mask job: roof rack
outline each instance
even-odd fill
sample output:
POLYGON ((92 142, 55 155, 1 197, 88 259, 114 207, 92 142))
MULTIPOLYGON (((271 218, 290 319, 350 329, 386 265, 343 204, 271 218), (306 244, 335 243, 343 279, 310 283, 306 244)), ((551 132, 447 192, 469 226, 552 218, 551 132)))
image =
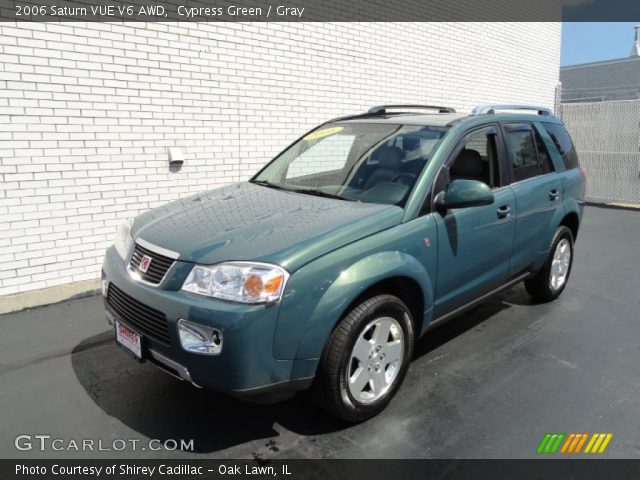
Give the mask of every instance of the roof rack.
MULTIPOLYGON (((388 109, 408 108, 413 109, 436 110, 440 113, 456 113, 455 109, 450 107, 421 105, 382 105, 373 107, 364 113, 343 116, 332 119, 331 122, 364 118, 369 118, 378 115, 385 115, 388 109)), ((400 113, 408 113, 406 112, 397 112, 400 113)))
POLYGON ((436 110, 440 113, 455 113, 455 109, 450 107, 439 106, 425 105, 401 104, 396 105, 381 105, 372 107, 368 112, 368 114, 373 115, 382 115, 386 114, 388 109, 401 109, 406 108, 410 109, 431 110, 436 110))
POLYGON ((549 116, 553 115, 552 111, 548 108, 544 107, 527 105, 509 104, 498 104, 494 105, 490 104, 490 105, 477 106, 472 110, 471 115, 494 114, 499 110, 523 110, 536 111, 538 115, 549 116))

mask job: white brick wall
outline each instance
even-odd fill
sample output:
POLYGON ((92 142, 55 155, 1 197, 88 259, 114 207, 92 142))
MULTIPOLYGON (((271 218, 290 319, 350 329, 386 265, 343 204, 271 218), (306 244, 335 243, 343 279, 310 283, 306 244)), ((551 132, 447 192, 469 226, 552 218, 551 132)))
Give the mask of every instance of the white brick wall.
POLYGON ((560 24, 528 23, 415 23, 210 23, 206 24, 106 23, 1 23, 0 28, 0 270, 0 296, 98 277, 103 254, 121 220, 189 193, 247 178, 282 148, 317 123, 339 115, 360 112, 379 103, 424 103, 449 105, 463 111, 487 102, 524 102, 552 106, 559 73, 560 24), (180 172, 169 171, 167 148, 182 146, 186 161, 180 172))

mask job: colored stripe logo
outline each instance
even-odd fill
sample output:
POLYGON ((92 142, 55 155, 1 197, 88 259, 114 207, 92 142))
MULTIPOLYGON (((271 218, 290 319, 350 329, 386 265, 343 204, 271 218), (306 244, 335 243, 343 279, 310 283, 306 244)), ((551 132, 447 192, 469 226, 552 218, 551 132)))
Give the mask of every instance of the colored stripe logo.
POLYGON ((557 453, 566 454, 577 454, 581 453, 590 454, 600 454, 604 453, 614 435, 611 433, 571 433, 567 434, 563 433, 547 433, 538 446, 537 451, 538 454, 553 454, 557 453))

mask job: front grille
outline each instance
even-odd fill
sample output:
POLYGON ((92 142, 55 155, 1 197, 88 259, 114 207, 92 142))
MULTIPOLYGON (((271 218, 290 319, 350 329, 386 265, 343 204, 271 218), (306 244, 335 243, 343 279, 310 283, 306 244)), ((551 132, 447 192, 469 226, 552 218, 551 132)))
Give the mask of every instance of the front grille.
POLYGON ((120 319, 144 335, 150 337, 168 345, 170 344, 170 340, 167 319, 165 314, 146 305, 131 297, 118 288, 111 282, 108 287, 107 302, 112 309, 116 312, 120 319))
POLYGON ((141 279, 153 284, 159 284, 164 277, 167 271, 173 264, 175 260, 171 258, 161 255, 136 244, 130 260, 130 268, 139 274, 141 279), (140 271, 139 268, 143 256, 147 256, 152 259, 148 266, 148 270, 145 272, 140 271))

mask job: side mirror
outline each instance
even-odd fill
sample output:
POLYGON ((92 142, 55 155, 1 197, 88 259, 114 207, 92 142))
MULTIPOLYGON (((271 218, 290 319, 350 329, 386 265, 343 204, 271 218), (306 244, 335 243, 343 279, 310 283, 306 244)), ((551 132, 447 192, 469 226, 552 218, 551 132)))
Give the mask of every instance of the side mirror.
POLYGON ((455 208, 465 208, 492 204, 494 201, 494 196, 489 186, 480 181, 458 179, 451 182, 445 192, 440 192, 435 199, 436 206, 445 210, 455 208))

